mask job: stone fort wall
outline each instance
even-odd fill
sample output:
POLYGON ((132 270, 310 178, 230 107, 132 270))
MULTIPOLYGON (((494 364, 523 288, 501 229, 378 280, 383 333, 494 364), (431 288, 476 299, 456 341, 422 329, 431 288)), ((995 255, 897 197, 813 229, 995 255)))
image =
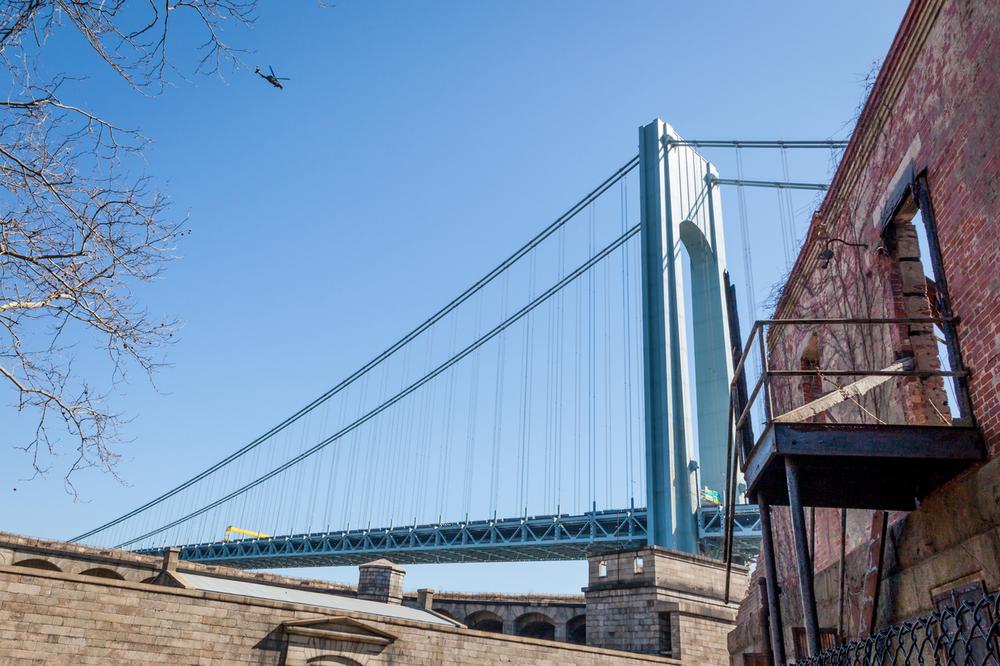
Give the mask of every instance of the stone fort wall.
MULTIPOLYGON (((157 558, 0 534, 0 664, 113 664, 120 663, 293 664, 326 657, 326 663, 357 664, 576 664, 584 666, 603 664, 679 664, 676 660, 399 619, 380 615, 335 612, 327 608, 155 584, 164 564, 157 558)), ((176 570, 337 593, 353 592, 348 587, 179 562, 176 570)))

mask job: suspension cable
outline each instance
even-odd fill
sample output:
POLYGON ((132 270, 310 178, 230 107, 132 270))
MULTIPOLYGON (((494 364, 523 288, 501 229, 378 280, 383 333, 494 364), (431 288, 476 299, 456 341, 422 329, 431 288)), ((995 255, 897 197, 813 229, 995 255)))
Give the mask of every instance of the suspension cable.
POLYGON ((327 391, 249 443, 190 479, 154 499, 115 519, 69 540, 70 543, 78 542, 126 520, 158 504, 191 486, 258 446, 337 394, 356 380, 377 366, 485 287, 501 274, 583 210, 592 202, 635 168, 640 161, 637 154, 533 238, 442 308, 385 350, 327 391))
POLYGON ((348 434, 432 380, 518 321, 624 244, 640 231, 640 225, 635 225, 603 249, 487 333, 392 397, 383 402, 337 432, 263 475, 219 499, 165 525, 119 544, 114 548, 123 548, 177 526, 214 508, 255 487, 295 465, 335 441, 348 434))

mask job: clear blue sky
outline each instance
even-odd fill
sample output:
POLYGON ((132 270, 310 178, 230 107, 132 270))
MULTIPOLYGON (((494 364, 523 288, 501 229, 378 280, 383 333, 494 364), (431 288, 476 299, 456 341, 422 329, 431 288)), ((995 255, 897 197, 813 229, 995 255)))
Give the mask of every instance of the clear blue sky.
MULTIPOLYGON (((185 323, 155 390, 136 376, 113 405, 131 418, 120 483, 95 471, 78 475, 80 503, 63 493, 60 474, 25 482, 30 463, 14 448, 0 449, 1 530, 65 539, 146 500, 253 438, 349 373, 502 259, 637 151, 637 126, 660 115, 686 136, 704 138, 845 138, 873 61, 883 58, 905 8, 905 2, 767 3, 558 2, 394 2, 341 0, 325 10, 312 3, 264 3, 255 28, 231 39, 257 51, 246 58, 291 78, 283 92, 272 89, 249 71, 179 83, 154 100, 137 96, 93 64, 93 77, 77 90, 83 101, 122 124, 138 126, 156 141, 148 154, 148 170, 192 228, 164 279, 147 292, 151 310, 178 315, 185 323)), ((411 567, 406 586, 477 590, 575 592, 586 582, 583 563, 411 567)), ((770 216, 751 212, 760 242, 753 247, 759 293, 780 276, 783 263, 770 216)), ((740 252, 731 199, 726 201, 730 262, 738 278, 740 252)), ((10 394, 4 394, 0 422, 23 428, 10 394)), ((301 573, 353 582, 355 570, 314 570, 301 573)), ((73 57, 81 50, 67 37, 50 57, 73 57)), ((807 205, 797 218, 800 230, 808 219, 807 205)))

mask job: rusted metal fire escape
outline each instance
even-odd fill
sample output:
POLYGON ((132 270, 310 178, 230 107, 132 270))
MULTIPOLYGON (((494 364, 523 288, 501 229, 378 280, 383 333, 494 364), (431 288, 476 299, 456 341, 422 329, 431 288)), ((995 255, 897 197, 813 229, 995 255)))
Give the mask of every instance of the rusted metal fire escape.
MULTIPOLYGON (((806 642, 810 657, 819 654, 821 645, 813 578, 814 567, 805 509, 818 507, 913 511, 931 491, 986 457, 981 437, 972 414, 959 347, 931 211, 919 179, 915 178, 886 218, 885 229, 901 214, 907 223, 920 208, 929 236, 929 254, 937 278, 931 317, 772 319, 755 322, 735 366, 735 375, 731 386, 729 483, 727 497, 735 497, 737 462, 744 473, 748 499, 759 504, 762 530, 762 561, 770 645, 775 663, 786 664, 776 557, 771 506, 789 506, 806 642), (800 363, 795 352, 809 336, 829 352, 817 355, 815 365, 800 363), (921 362, 919 350, 941 356, 942 363, 921 362), (749 366, 759 364, 759 378, 748 382, 749 366), (754 437, 751 423, 762 424, 760 437, 754 437), (814 390, 802 390, 809 381, 814 390)), ((878 584, 875 579, 875 599, 869 600, 874 614, 878 584)), ((885 531, 885 513, 880 514, 882 535, 885 531)))

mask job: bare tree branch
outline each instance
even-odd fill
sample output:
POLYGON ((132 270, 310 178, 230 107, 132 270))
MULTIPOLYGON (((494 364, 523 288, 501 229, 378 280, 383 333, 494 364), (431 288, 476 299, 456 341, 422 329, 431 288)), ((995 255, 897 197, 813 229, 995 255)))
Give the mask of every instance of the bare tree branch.
POLYGON ((146 3, 117 0, 0 0, 0 61, 8 75, 6 100, 0 100, 0 363, 0 396, 12 396, 16 410, 35 420, 29 440, 11 443, 27 451, 35 474, 45 474, 54 464, 54 457, 73 451, 72 462, 61 468, 68 492, 75 493, 70 475, 83 468, 97 467, 114 474, 123 417, 109 409, 109 394, 134 366, 150 377, 162 363, 161 347, 171 341, 176 321, 150 316, 133 290, 139 284, 156 280, 173 257, 175 242, 186 232, 181 223, 167 217, 165 197, 152 190, 148 178, 131 174, 148 143, 147 138, 62 97, 65 89, 80 78, 62 73, 46 74, 41 56, 50 37, 58 33, 78 34, 112 71, 140 94, 159 94, 171 73, 181 74, 167 58, 169 39, 174 30, 199 33, 205 37, 195 56, 195 73, 218 73, 223 65, 239 66, 239 51, 222 40, 225 26, 251 24, 257 0, 150 0, 146 3), (102 384, 73 370, 79 350, 96 347, 107 353, 109 378, 102 384))

